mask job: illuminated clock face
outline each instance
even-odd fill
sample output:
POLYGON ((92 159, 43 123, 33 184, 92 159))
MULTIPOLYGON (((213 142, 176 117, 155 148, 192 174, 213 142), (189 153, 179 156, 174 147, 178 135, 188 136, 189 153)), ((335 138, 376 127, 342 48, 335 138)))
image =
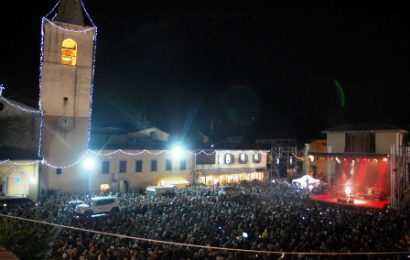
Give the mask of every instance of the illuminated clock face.
POLYGON ((60 118, 59 117, 58 125, 59 123, 59 127, 65 130, 71 129, 73 125, 73 118, 71 117, 64 116, 60 118))

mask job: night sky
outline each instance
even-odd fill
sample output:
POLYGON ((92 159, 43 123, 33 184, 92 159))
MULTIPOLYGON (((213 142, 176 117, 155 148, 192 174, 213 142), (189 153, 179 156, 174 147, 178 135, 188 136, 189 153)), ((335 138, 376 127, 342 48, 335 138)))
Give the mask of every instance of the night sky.
MULTIPOLYGON (((409 12, 405 6, 387 1, 286 1, 286 5, 278 2, 260 5, 252 1, 192 1, 188 4, 176 1, 113 1, 85 0, 85 4, 98 29, 92 126, 118 126, 130 129, 143 128, 145 121, 173 134, 188 135, 200 131, 208 136, 212 131, 215 136, 240 135, 248 137, 309 139, 321 136, 321 130, 342 124, 360 122, 375 122, 388 123, 408 129, 410 121, 408 86, 410 37, 409 12)), ((49 0, 31 1, 36 7, 28 7, 19 2, 4 4, 0 10, 0 82, 6 86, 3 96, 37 107, 40 48, 40 33, 41 17, 49 12, 56 2, 49 0)))

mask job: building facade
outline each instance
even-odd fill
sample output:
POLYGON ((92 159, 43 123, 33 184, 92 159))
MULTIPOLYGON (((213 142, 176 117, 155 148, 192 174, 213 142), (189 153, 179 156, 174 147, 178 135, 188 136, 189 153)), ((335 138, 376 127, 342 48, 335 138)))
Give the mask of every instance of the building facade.
POLYGON ((42 39, 40 87, 40 109, 42 113, 40 155, 47 167, 41 167, 41 175, 44 187, 51 187, 64 190, 67 185, 82 186, 76 179, 82 180, 81 169, 76 165, 88 150, 89 133, 91 118, 92 91, 94 76, 94 54, 97 29, 90 18, 79 0, 62 0, 56 9, 51 11, 48 17, 43 17, 42 24, 42 39))
POLYGON ((182 150, 177 156, 168 147, 169 134, 155 128, 129 133, 125 133, 117 129, 112 129, 101 131, 93 137, 97 142, 90 146, 92 95, 94 76, 94 60, 97 29, 85 9, 80 0, 62 0, 42 21, 41 55, 39 97, 39 109, 34 109, 7 99, 0 95, 0 119, 7 127, 0 129, 0 143, 1 147, 0 156, 0 192, 6 195, 26 196, 36 200, 42 190, 53 190, 61 192, 86 192, 107 190, 124 192, 129 191, 137 191, 151 185, 165 185, 170 184, 182 187, 197 183, 203 183, 207 185, 230 183, 246 180, 262 180, 266 177, 267 152, 252 150, 213 150, 209 155, 203 152, 182 150))
POLYGON ((354 193, 376 198, 389 198, 393 206, 398 199, 399 186, 402 179, 400 176, 405 176, 405 173, 398 173, 398 162, 405 158, 402 148, 405 144, 407 131, 394 126, 383 124, 363 124, 354 124, 344 125, 328 129, 322 132, 326 134, 326 151, 317 152, 313 151, 309 151, 305 153, 305 161, 309 163, 311 169, 314 167, 322 169, 330 190, 335 193, 343 193, 346 186, 350 187, 354 193))
POLYGON ((37 198, 39 191, 39 169, 40 161, 38 155, 40 116, 40 111, 32 108, 21 103, 3 97, 0 91, 0 125, 2 126, 0 129, 0 195, 7 195, 28 197, 33 199, 37 198))
POLYGON ((198 151, 195 160, 195 167, 196 183, 201 183, 206 185, 227 184, 238 183, 242 181, 247 181, 258 180, 262 181, 270 177, 267 168, 267 163, 268 151, 256 150, 229 150, 217 149, 219 150, 198 151))

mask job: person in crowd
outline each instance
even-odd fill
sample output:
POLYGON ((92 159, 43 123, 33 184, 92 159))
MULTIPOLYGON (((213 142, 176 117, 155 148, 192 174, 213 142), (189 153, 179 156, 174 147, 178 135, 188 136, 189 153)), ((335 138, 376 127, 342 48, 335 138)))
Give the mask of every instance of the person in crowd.
MULTIPOLYGON (((118 214, 109 214, 99 217, 77 217, 67 202, 73 199, 87 200, 86 194, 52 194, 35 206, 24 204, 2 207, 0 213, 45 221, 74 227, 155 240, 227 248, 282 252, 377 252, 410 251, 409 227, 408 222, 410 215, 408 211, 396 211, 389 209, 379 209, 350 207, 320 203, 309 199, 306 193, 296 192, 295 188, 284 181, 278 181, 266 183, 258 181, 244 182, 237 185, 241 192, 239 197, 220 196, 213 189, 202 186, 193 186, 177 190, 175 196, 149 196, 138 193, 127 193, 115 194, 119 197, 121 209, 118 214)), ((59 229, 50 243, 49 259, 232 259, 270 259, 273 255, 220 250, 197 247, 183 247, 165 243, 148 242, 68 229, 59 229)))

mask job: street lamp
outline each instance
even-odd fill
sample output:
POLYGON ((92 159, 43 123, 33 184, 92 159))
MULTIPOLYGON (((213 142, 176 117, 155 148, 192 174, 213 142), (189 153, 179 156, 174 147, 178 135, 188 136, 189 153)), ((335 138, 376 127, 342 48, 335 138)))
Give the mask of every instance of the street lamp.
POLYGON ((91 190, 91 180, 90 180, 92 172, 95 166, 95 160, 93 157, 87 156, 88 157, 84 158, 82 165, 86 173, 87 181, 87 193, 89 194, 91 190))
MULTIPOLYGON (((186 156, 187 151, 183 145, 179 143, 176 143, 171 146, 171 155, 174 161, 181 163, 181 160, 187 157, 186 156)), ((196 168, 195 170, 196 162, 196 157, 195 153, 191 153, 194 157, 192 168, 192 184, 196 183, 195 182, 195 174, 196 168)), ((186 161, 185 162, 186 164, 186 161)))
POLYGON ((181 145, 177 144, 176 145, 175 144, 171 150, 171 153, 172 157, 174 160, 178 160, 178 161, 182 158, 183 158, 185 152, 181 145))

